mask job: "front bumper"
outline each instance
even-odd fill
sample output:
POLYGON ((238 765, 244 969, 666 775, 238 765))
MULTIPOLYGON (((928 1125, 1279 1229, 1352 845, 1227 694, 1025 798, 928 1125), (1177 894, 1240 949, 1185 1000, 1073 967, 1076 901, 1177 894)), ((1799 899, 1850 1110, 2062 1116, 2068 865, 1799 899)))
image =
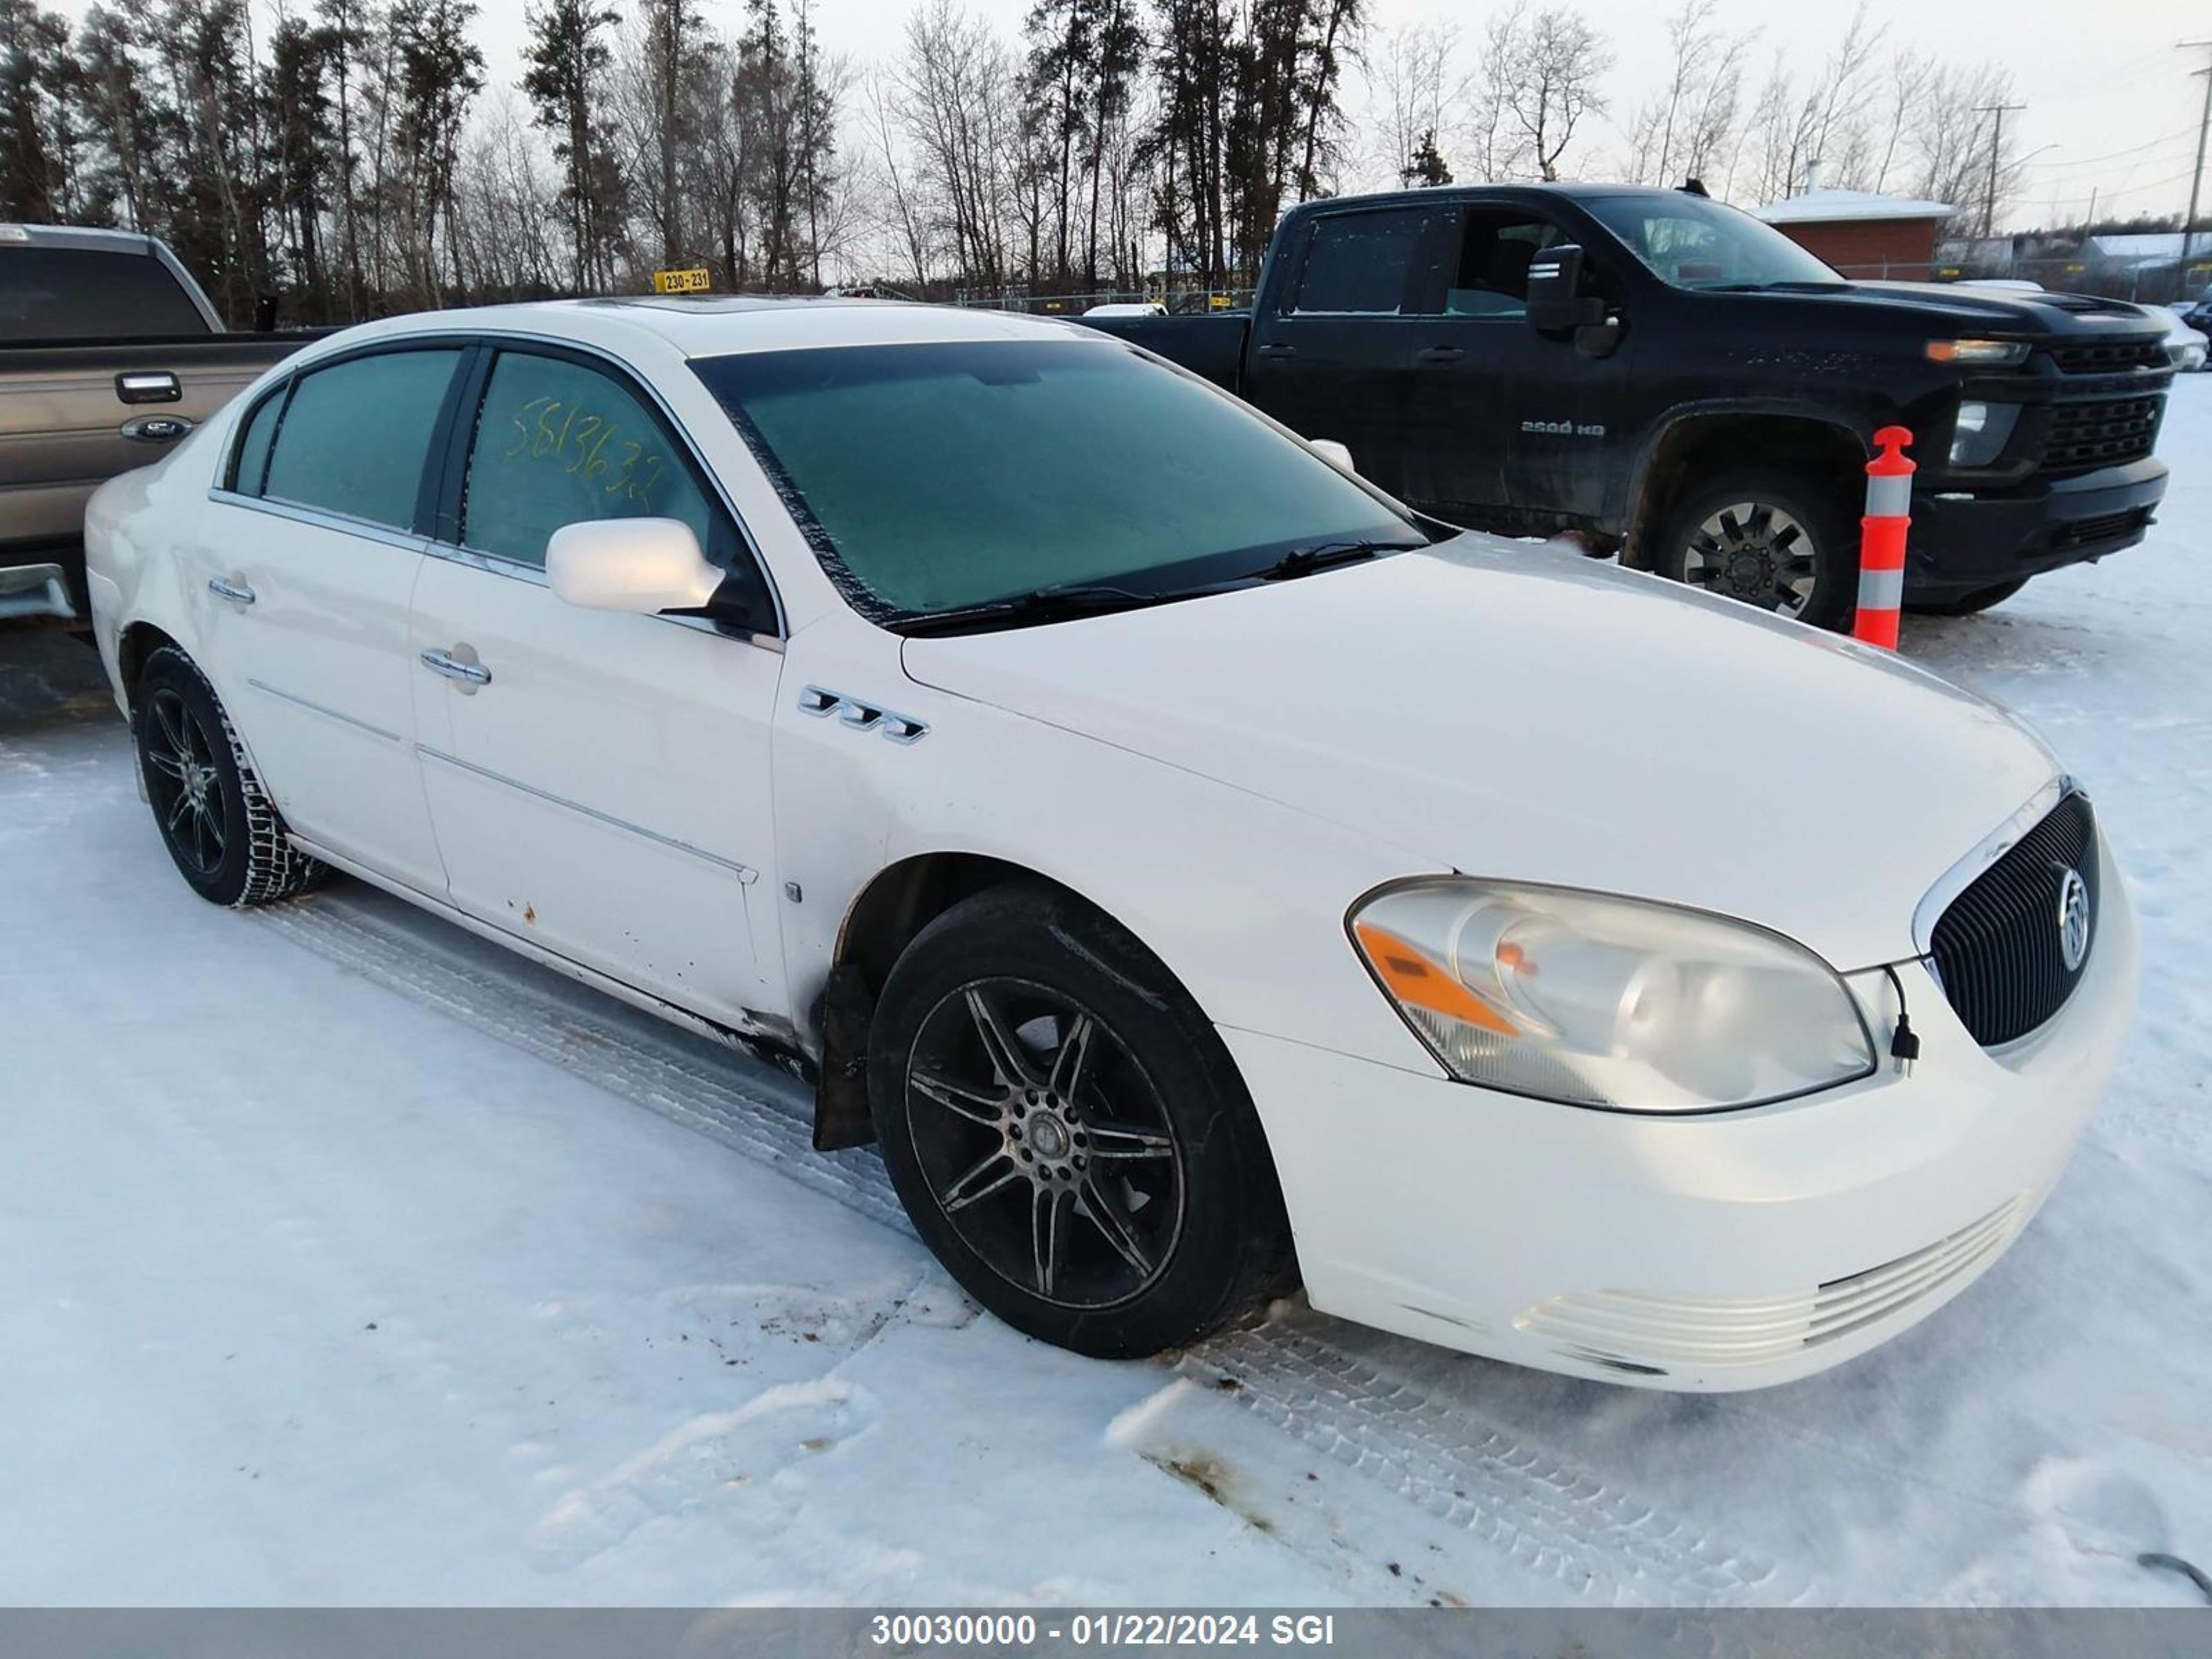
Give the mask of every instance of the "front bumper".
POLYGON ((1963 487, 1921 489, 1912 495, 1905 586, 1906 601, 1940 602, 1964 598, 2026 577, 2102 556, 2141 542, 2166 491, 2169 469, 2154 456, 2075 477, 2041 481, 1982 494, 1963 487))
MULTIPOLYGON (((1899 964, 1923 1054, 1909 1077, 1887 1063, 1862 1082, 1766 1108, 1673 1119, 1593 1111, 1522 1099, 1244 1030, 1224 1030, 1269 1134, 1313 1305, 1346 1318, 1440 1345, 1545 1370, 1674 1390, 1729 1390, 1768 1386, 1822 1370, 1899 1334, 1965 1288, 2016 1237, 2066 1166, 2081 1127, 2102 1098, 2128 1029, 2137 975, 2136 926, 2119 875, 2103 852, 2103 909, 2091 963, 2064 1008, 2042 1028, 2002 1051, 1984 1051, 1956 1021, 1936 982, 1918 963, 1899 964)), ((1883 1047, 1895 1010, 1880 969, 1848 978, 1883 1047)))

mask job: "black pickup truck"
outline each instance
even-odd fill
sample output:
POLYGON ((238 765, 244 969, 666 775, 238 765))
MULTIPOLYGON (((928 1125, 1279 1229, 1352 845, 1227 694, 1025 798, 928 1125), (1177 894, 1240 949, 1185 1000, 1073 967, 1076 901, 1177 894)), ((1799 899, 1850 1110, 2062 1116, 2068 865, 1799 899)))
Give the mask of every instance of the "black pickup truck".
POLYGON ((1093 323, 1226 386, 1307 437, 1343 442, 1363 476, 1445 520, 1520 535, 1575 532, 1590 550, 1824 626, 1843 626, 1852 614, 1868 440, 1882 425, 1909 427, 1917 465, 1905 594, 1913 608, 1964 613, 2000 602, 2031 575, 2112 552, 2140 541, 2165 490, 2167 468, 2152 454, 2171 375, 2160 325, 2136 307, 2087 296, 1847 280, 1766 224, 1692 191, 1594 185, 1451 188, 1305 203, 1285 216, 1273 238, 1249 315, 1107 319, 1093 323))

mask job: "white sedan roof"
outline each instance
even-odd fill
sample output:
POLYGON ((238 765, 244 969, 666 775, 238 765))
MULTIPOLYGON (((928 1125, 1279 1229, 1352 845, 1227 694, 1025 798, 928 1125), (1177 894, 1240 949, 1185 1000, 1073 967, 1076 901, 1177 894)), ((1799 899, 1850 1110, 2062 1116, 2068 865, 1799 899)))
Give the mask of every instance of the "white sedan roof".
MULTIPOLYGON (((933 343, 994 339, 1067 337, 1074 325, 1009 313, 880 301, 826 297, 781 298, 726 295, 693 297, 639 296, 536 302, 415 313, 369 326, 380 332, 502 331, 616 346, 641 332, 658 337, 687 357, 708 357, 754 351, 846 345, 933 343)), ((1103 341, 1106 337, 1082 330, 1082 337, 1103 341)))

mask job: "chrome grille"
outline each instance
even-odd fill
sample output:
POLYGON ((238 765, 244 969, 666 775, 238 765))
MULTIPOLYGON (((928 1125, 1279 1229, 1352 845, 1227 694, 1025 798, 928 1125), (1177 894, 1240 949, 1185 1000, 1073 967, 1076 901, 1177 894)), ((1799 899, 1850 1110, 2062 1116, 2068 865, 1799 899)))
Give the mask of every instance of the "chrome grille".
POLYGON ((2072 992, 2094 951, 2099 897, 2097 841, 2093 810, 2085 796, 2068 796, 1949 903, 1932 928, 1930 958, 1947 999, 1970 1034, 1984 1047, 2005 1043, 2033 1030, 2056 1014, 2072 992), (2087 891, 2091 942, 2080 966, 2069 969, 2064 960, 2061 911, 2063 884, 2068 870, 2078 872, 2087 891))

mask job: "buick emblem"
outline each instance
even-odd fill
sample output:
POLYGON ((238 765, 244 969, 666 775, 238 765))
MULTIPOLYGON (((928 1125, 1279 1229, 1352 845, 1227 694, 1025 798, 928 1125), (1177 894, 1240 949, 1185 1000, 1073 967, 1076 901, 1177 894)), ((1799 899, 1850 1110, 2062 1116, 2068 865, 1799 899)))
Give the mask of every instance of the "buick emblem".
POLYGON ((2076 869, 2064 866, 2061 876, 2057 918, 2063 966, 2070 973, 2079 970, 2086 958, 2089 947, 2092 927, 2091 902, 2087 883, 2076 869))

